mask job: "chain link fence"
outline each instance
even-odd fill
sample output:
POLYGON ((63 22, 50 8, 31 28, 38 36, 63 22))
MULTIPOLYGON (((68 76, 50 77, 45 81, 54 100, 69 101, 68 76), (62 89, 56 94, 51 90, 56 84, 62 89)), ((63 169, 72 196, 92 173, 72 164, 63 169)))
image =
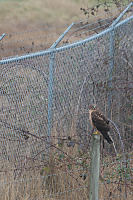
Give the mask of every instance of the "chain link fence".
POLYGON ((112 125, 111 133, 117 152, 117 157, 113 147, 101 141, 101 163, 100 176, 99 199, 132 199, 132 177, 133 171, 132 146, 133 116, 132 112, 133 108, 133 71, 132 67, 133 59, 133 15, 106 29, 101 32, 83 40, 70 44, 56 48, 52 48, 44 51, 6 59, 0 60, 0 157, 0 199, 20 200, 23 199, 35 200, 50 199, 81 199, 85 200, 89 198, 89 175, 91 134, 92 128, 89 122, 88 106, 95 102, 99 108, 116 124, 120 133, 120 137, 112 125))

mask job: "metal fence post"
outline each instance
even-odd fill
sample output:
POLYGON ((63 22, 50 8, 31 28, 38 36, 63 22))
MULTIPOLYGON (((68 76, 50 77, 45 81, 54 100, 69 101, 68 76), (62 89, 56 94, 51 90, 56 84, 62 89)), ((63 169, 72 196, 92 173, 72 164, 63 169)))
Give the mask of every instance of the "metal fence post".
POLYGON ((92 144, 91 155, 91 159, 90 176, 89 193, 89 200, 98 200, 98 195, 99 183, 99 179, 100 163, 100 134, 93 134, 92 139, 92 144))
MULTIPOLYGON (((55 57, 55 53, 54 50, 51 54, 49 68, 49 77, 48 92, 48 134, 47 141, 49 145, 50 143, 51 130, 52 124, 52 112, 53 96, 53 73, 54 61, 55 57)), ((72 27, 74 24, 73 22, 65 31, 56 41, 50 48, 50 49, 54 49, 64 37, 72 27)))
POLYGON ((4 32, 0 37, 0 42, 6 35, 4 32))
POLYGON ((112 93, 111 88, 112 90, 112 80, 114 65, 114 38, 115 40, 114 28, 110 33, 110 60, 109 67, 110 65, 109 70, 109 75, 108 86, 109 90, 108 101, 108 118, 112 117, 111 116, 111 107, 112 93))
POLYGON ((112 93, 112 80, 114 65, 114 59, 115 43, 115 27, 116 25, 124 15, 130 8, 133 4, 132 1, 123 11, 111 25, 110 27, 113 29, 110 31, 110 54, 109 73, 108 86, 109 90, 108 101, 108 118, 111 118, 111 109, 112 93))

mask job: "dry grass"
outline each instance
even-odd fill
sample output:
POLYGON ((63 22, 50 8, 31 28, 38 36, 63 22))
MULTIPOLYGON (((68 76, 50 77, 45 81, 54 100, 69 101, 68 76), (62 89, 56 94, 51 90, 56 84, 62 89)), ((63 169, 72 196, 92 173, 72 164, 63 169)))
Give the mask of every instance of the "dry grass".
MULTIPOLYGON (((82 12, 80 11, 80 7, 89 5, 87 0, 57 0, 36 0, 38 1, 32 0, 22 0, 18 1, 14 0, 10 1, 11 0, 8 0, 4 1, 0 1, 0 28, 6 31, 10 29, 13 31, 14 30, 24 29, 27 28, 37 26, 37 25, 49 23, 54 25, 55 26, 59 24, 70 23, 75 20, 80 18, 82 12)), ((89 4, 91 4, 91 1, 89 1, 89 4)))
MULTIPOLYGON (((0 176, 1 181, 0 194, 0 200, 55 200, 64 199, 69 200, 67 199, 74 200, 72 199, 79 200, 87 200, 89 191, 89 176, 84 180, 79 176, 84 172, 81 170, 76 170, 63 172, 63 170, 56 169, 55 163, 51 160, 50 171, 44 170, 43 177, 40 173, 40 171, 36 170, 23 173, 23 175, 18 179, 14 180, 13 174, 10 170, 6 173, 0 176), (77 182, 73 177, 73 176, 77 178, 77 182)), ((118 180, 122 177, 120 175, 119 178, 117 173, 115 174, 117 167, 118 169, 118 162, 113 158, 109 157, 104 160, 110 164, 108 166, 104 166, 104 171, 103 169, 103 165, 101 165, 100 187, 99 188, 99 199, 120 200, 118 199, 124 200, 125 188, 124 182, 118 180), (107 178, 103 179, 103 172, 107 173, 108 171, 110 174, 110 182, 107 181, 107 178), (111 180, 111 176, 113 172, 114 176, 113 180, 111 180)), ((128 200, 132 200, 132 195, 133 187, 132 189, 131 179, 126 181, 127 187, 126 186, 127 198, 128 200)), ((130 168, 132 168, 133 164, 131 159, 130 168)))
MULTIPOLYGON (((22 30, 40 27, 40 25, 48 24, 54 26, 60 25, 63 24, 69 24, 73 22, 78 21, 82 19, 85 19, 86 17, 80 9, 81 7, 83 8, 87 8, 92 6, 96 4, 97 0, 60 0, 36 0, 38 1, 32 0, 2 0, 0 2, 0 33, 12 31, 11 32, 21 31, 22 30)), ((104 13, 100 10, 99 14, 98 15, 100 14, 100 18, 104 17, 105 16, 107 17, 109 13, 104 13)), ((96 17, 95 16, 91 19, 94 21, 96 17)))
MULTIPOLYGON (((49 162, 47 166, 33 167, 37 165, 39 166, 41 163, 38 158, 37 162, 32 162, 28 161, 26 166, 29 166, 29 169, 23 169, 22 174, 15 179, 14 178, 14 165, 9 162, 4 162, 4 167, 1 161, 1 172, 5 168, 7 172, 1 173, 0 178, 1 182, 0 187, 0 200, 57 200, 61 199, 68 200, 87 200, 89 193, 89 169, 81 169, 81 165, 79 168, 67 157, 63 156, 60 160, 59 157, 62 153, 57 151, 57 148, 51 148, 51 156, 49 162), (87 178, 83 180, 83 174, 87 174, 87 178), (71 169, 68 168, 68 165, 71 165, 71 169), (54 153, 58 152, 57 154, 54 153)), ((123 173, 120 168, 121 160, 122 158, 120 154, 118 158, 108 155, 101 157, 100 187, 99 188, 99 200, 107 199, 114 200, 124 200, 125 188, 125 183, 123 177, 123 173)), ((73 148, 69 148, 65 143, 61 146, 58 145, 58 139, 53 139, 52 143, 73 158, 77 158, 77 161, 80 157, 80 162, 90 165, 90 155, 89 151, 83 154, 78 155, 77 146, 73 148), (84 160, 86 162, 81 162, 84 160)), ((128 200, 132 200, 132 184, 131 180, 133 163, 132 157, 133 153, 132 152, 129 154, 127 154, 127 159, 129 159, 127 175, 131 176, 127 176, 126 187, 126 191, 128 196, 128 200)), ((70 136, 75 138, 74 135, 75 133, 74 128, 75 130, 74 120, 69 131, 70 136)), ((54 126, 52 135, 57 137, 56 127, 54 126)), ((61 133, 60 137, 63 138, 63 134, 61 133)))
MULTIPOLYGON (((48 164, 45 166, 45 159, 42 163, 38 155, 37 159, 33 161, 29 159, 23 166, 23 158, 22 163, 22 173, 16 178, 14 175, 14 169, 16 168, 19 172, 19 168, 15 166, 20 163, 20 169, 21 167, 21 155, 20 160, 14 161, 14 159, 12 163, 4 160, 0 162, 0 200, 57 200, 61 199, 68 200, 87 200, 89 191, 89 169, 75 164, 70 158, 66 156, 62 157, 62 152, 58 152, 56 148, 51 148, 51 156, 48 164), (87 178, 84 180, 82 175, 87 174, 87 178), (69 170, 69 166, 72 165, 69 170)), ((117 159, 111 155, 107 154, 106 156, 101 157, 101 169, 100 178, 99 199, 124 200, 125 186, 123 179, 123 174, 120 167, 121 157, 117 159)), ((59 148, 68 155, 76 159, 73 160, 79 161, 84 164, 90 164, 90 150, 88 149, 86 150, 89 151, 82 154, 79 154, 76 144, 73 148, 67 146, 65 142, 61 147, 58 143, 57 136, 58 136, 57 132, 58 130, 55 124, 52 134, 53 138, 52 142, 55 146, 59 148)), ((126 188, 128 196, 128 200, 132 200, 132 195, 130 194, 132 191, 131 179, 132 173, 133 160, 130 160, 130 163, 128 163, 128 174, 130 174, 130 177, 127 176, 127 186, 126 188)), ((75 135, 75 120, 73 120, 69 130, 69 136, 76 140, 77 138, 75 135)), ((28 147, 25 147, 22 157, 31 157, 31 155, 27 153, 28 151, 28 147)), ((60 138, 63 138, 63 129, 60 129, 60 138)), ((128 158, 130 158, 133 154, 131 152, 128 158)), ((35 145, 29 142, 29 145, 35 145)))

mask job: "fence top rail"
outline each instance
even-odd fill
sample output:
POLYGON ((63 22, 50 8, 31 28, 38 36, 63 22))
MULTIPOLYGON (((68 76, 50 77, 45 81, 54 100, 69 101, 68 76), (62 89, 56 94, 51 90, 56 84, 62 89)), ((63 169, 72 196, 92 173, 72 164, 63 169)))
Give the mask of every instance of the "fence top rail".
POLYGON ((77 42, 63 46, 56 48, 46 50, 37 52, 35 53, 31 53, 26 55, 13 57, 14 58, 10 58, 3 60, 0 61, 1 66, 3 64, 7 64, 13 62, 19 62, 19 61, 32 58, 46 55, 62 51, 72 48, 79 46, 96 39, 99 38, 108 33, 114 29, 115 29, 124 24, 132 20, 133 20, 133 15, 128 18, 118 23, 114 26, 112 26, 97 34, 95 34, 90 37, 83 40, 81 40, 77 42))
POLYGON ((123 11, 117 18, 116 21, 115 19, 111 26, 115 26, 120 20, 124 15, 130 8, 131 6, 132 8, 133 2, 131 2, 123 11))

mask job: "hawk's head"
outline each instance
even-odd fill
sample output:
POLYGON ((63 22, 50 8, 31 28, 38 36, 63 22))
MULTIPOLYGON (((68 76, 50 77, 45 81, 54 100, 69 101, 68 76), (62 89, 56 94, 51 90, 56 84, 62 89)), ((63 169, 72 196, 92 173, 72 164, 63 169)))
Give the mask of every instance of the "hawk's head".
POLYGON ((94 103, 93 105, 89 105, 89 110, 97 110, 97 107, 94 103))

